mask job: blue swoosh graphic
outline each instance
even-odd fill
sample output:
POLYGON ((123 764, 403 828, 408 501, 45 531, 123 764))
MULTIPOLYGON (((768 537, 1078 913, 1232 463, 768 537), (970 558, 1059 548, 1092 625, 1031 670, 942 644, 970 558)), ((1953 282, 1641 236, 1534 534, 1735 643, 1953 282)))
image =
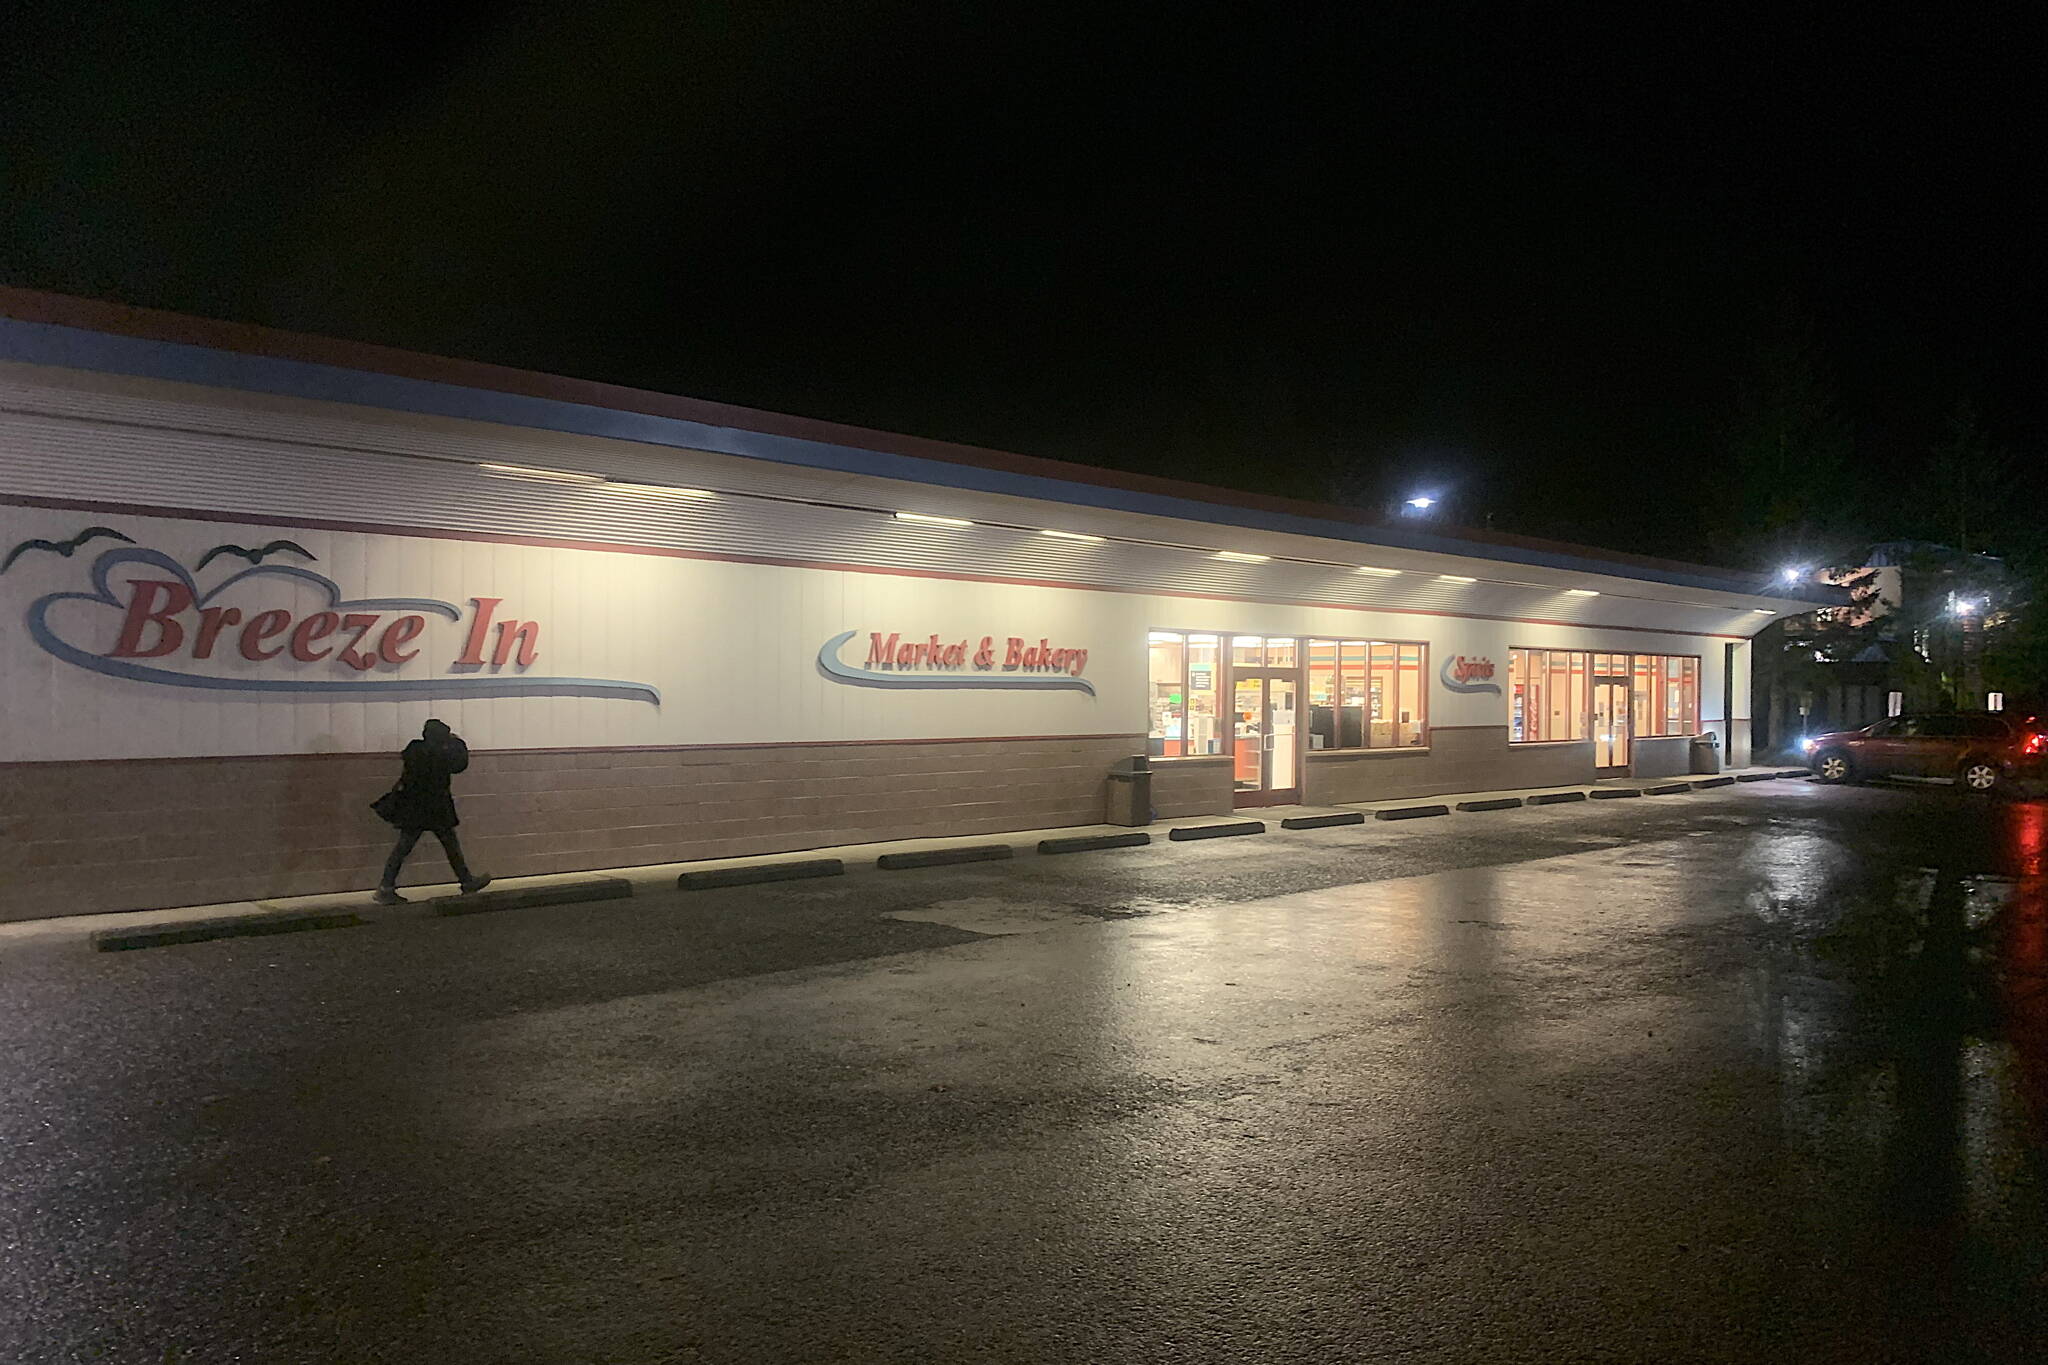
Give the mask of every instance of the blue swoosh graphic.
POLYGON ((947 674, 883 673, 845 664, 838 656, 838 651, 859 632, 850 630, 833 637, 821 648, 817 661, 820 672, 834 681, 856 686, 913 689, 1076 690, 1096 696, 1094 685, 1086 679, 1068 676, 1024 676, 1004 674, 947 674))
POLYGON ((238 582, 257 575, 294 577, 324 589, 330 610, 347 611, 352 609, 433 613, 459 622, 462 609, 438 599, 389 598, 340 600, 338 585, 320 574, 295 566, 259 566, 236 573, 203 594, 183 565, 156 550, 135 548, 108 551, 95 561, 91 574, 94 592, 56 592, 39 598, 29 606, 25 623, 32 638, 43 650, 68 663, 107 676, 146 683, 216 691, 367 696, 387 698, 530 696, 616 697, 647 700, 659 706, 662 695, 652 684, 614 680, 567 677, 483 677, 353 680, 345 679, 252 679, 188 674, 90 653, 65 642, 47 623, 48 610, 62 601, 82 601, 118 608, 121 604, 108 583, 112 570, 125 563, 143 563, 176 575, 201 607, 238 582))

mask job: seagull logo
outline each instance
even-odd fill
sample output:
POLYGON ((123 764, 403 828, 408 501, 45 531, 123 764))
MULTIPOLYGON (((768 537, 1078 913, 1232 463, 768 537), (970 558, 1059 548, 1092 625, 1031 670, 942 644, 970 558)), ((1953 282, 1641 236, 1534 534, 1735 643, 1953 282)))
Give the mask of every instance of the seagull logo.
POLYGON ((22 555, 32 550, 50 551, 68 559, 82 546, 96 539, 109 538, 129 544, 136 544, 131 538, 111 528, 91 525, 67 540, 57 541, 41 538, 29 539, 14 546, 0 564, 0 573, 5 573, 22 555))
POLYGON ((270 555, 277 553, 291 553, 313 562, 317 557, 293 541, 280 539, 254 549, 232 544, 223 544, 212 547, 200 559, 194 572, 201 572, 217 557, 228 555, 243 559, 253 566, 259 564, 270 555))

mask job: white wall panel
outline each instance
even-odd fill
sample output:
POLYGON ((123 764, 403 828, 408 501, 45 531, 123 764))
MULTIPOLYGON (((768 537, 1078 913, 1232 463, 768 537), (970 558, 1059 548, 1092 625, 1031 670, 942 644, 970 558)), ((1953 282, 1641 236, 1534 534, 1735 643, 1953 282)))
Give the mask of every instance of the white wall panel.
MULTIPOLYGON (((437 598, 464 609, 463 621, 430 623, 414 660, 357 674, 334 661, 248 663, 235 650, 239 627, 223 633, 208 664, 177 656, 134 663, 238 680, 424 681, 429 697, 215 691, 113 677, 53 657, 29 637, 26 615, 44 595, 83 591, 99 555, 127 547, 100 539, 67 558, 31 549, 0 579, 1 760, 390 751, 438 714, 483 748, 697 745, 1139 732, 1145 724, 1145 634, 1152 627, 1426 641, 1430 646, 1432 724, 1504 725, 1501 695, 1451 693, 1435 677, 1448 654, 1490 657, 1504 686, 1511 644, 1701 655, 1703 714, 1719 714, 1720 642, 1685 636, 1073 589, 403 535, 348 532, 0 506, 0 553, 36 536, 65 541, 90 522, 111 527, 189 567, 212 546, 292 539, 317 557, 306 567, 332 578, 344 598, 437 598), (1016 636, 1089 651, 1085 674, 1097 692, 890 689, 850 686, 820 675, 818 650, 842 630, 859 632, 841 657, 860 666, 870 631, 951 641, 1016 636), (481 676, 606 678, 660 688, 660 704, 626 696, 465 696, 455 660, 474 614, 472 598, 502 598, 496 619, 540 622, 539 653, 532 667, 484 668, 481 676)), ((267 607, 288 608, 297 622, 325 604, 316 586, 266 571, 225 590, 212 605, 239 608, 245 622, 267 607)), ((48 609, 50 624, 75 646, 102 657, 111 649, 124 613, 120 607, 67 600, 48 609)), ((209 592, 246 565, 219 558, 194 580, 209 592)), ((114 574, 114 586, 164 571, 128 566, 114 574)), ((177 616, 191 642, 197 612, 177 616)), ((266 567, 300 564, 281 552, 266 567)), ((382 611, 378 631, 399 613, 382 611)))

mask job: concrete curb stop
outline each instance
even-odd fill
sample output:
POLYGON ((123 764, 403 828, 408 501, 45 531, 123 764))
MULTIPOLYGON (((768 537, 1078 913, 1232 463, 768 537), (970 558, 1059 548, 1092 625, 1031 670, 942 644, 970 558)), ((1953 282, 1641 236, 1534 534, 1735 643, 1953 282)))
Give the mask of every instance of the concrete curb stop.
POLYGON ((1039 854, 1050 855, 1131 847, 1147 846, 1152 842, 1150 834, 1143 832, 1052 838, 1041 840, 1037 846, 1039 854))
POLYGON ((437 898, 429 903, 433 914, 438 917, 453 917, 507 910, 626 898, 633 895, 633 884, 625 878, 597 878, 592 880, 555 885, 488 891, 472 895, 437 898))
POLYGON ((1365 821, 1365 813, 1361 811, 1305 816, 1286 817, 1281 820, 1281 828, 1288 830, 1302 830, 1361 824, 1365 821))
POLYGON ((876 861, 876 867, 886 870, 899 870, 1008 859, 1014 856, 1014 849, 1009 844, 991 844, 904 852, 880 855, 876 861))
POLYGON ((1679 794, 1689 794, 1693 789, 1693 785, 1686 781, 1657 784, 1644 789, 1644 795, 1653 796, 1679 794))
POLYGON ((1521 798, 1501 798, 1464 801, 1456 803, 1455 809, 1460 812, 1480 812, 1522 808, 1523 802, 1521 798))
POLYGON ((1735 776, 1735 781, 1741 783, 1752 783, 1775 779, 1775 773, 1743 773, 1735 776))
POLYGON ((1583 791, 1564 791, 1562 792, 1539 793, 1526 798, 1525 804, 1533 806, 1585 801, 1588 795, 1583 791))
POLYGON ((359 926, 365 921, 353 912, 301 912, 297 913, 255 915, 190 921, 178 924, 96 931, 90 935, 91 948, 102 953, 241 937, 253 937, 312 930, 359 926))
POLYGON ((1383 809, 1373 812, 1376 820, 1399 820, 1448 815, 1451 807, 1443 804, 1424 804, 1383 809))
POLYGON ((1247 820, 1199 826, 1176 827, 1170 830, 1168 836, 1171 841, 1183 841, 1246 835, 1262 834, 1267 831, 1264 822, 1247 820))
POLYGON ((1643 790, 1636 788, 1608 788, 1593 790, 1589 795, 1594 799, 1614 799, 1637 798, 1643 796, 1643 790))
POLYGON ((1775 778, 1784 779, 1804 778, 1812 775, 1808 769, 1786 769, 1779 770, 1772 774, 1775 778))
POLYGON ((839 876, 844 874, 844 862, 836 858, 827 858, 687 871, 678 875, 676 885, 680 890, 702 890, 759 884, 790 880, 839 876))
POLYGON ((1720 776, 1693 781, 1690 785, 1696 790, 1705 790, 1734 785, 1737 779, 1732 776, 1720 776))

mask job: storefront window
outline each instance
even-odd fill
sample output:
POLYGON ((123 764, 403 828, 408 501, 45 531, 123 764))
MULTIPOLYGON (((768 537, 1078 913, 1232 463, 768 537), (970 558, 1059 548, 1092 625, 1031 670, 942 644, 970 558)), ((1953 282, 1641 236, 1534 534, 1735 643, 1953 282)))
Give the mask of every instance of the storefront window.
POLYGON ((1401 747, 1417 747, 1425 743, 1425 731, 1422 719, 1426 694, 1422 662, 1423 648, 1415 644, 1402 644, 1399 649, 1400 698, 1395 721, 1395 741, 1401 747))
POLYGON ((1309 644, 1307 664, 1309 716, 1310 720, 1309 743, 1311 749, 1338 748, 1337 737, 1339 646, 1337 641, 1313 640, 1309 644))
POLYGON ((1163 756, 1177 756, 1186 752, 1186 639, 1182 635, 1156 632, 1149 636, 1150 752, 1163 756))
POLYGON ((1513 744, 1586 739, 1592 732, 1591 715, 1609 702, 1596 706, 1592 688, 1596 679, 1611 680, 1617 693, 1625 681, 1628 691, 1631 732, 1636 737, 1683 736, 1698 732, 1699 660, 1694 657, 1587 653, 1575 651, 1512 648, 1510 652, 1509 729, 1513 744))
POLYGON ((1366 728, 1365 719, 1368 708, 1368 642, 1360 640, 1340 642, 1341 676, 1339 682, 1340 705, 1338 716, 1338 739, 1333 747, 1353 749, 1365 747, 1366 728))
POLYGON ((1590 680, 1597 660, 1586 652, 1516 648, 1510 650, 1510 741, 1517 743, 1550 742, 1586 739, 1590 732, 1590 680))
POLYGON ((1421 643, 1239 636, 1154 630, 1149 636, 1149 752, 1162 758, 1232 753, 1231 736, 1263 735, 1264 717, 1241 716, 1224 689, 1223 673, 1275 680, 1259 692, 1288 699, 1269 721, 1277 728, 1284 712, 1290 735, 1295 733, 1298 687, 1306 683, 1308 748, 1315 750, 1416 747, 1427 746, 1427 646, 1421 643))
POLYGON ((1219 737, 1218 704, 1220 637, 1209 633, 1152 632, 1149 637, 1149 750, 1154 756, 1167 757, 1224 753, 1219 737))
POLYGON ((1698 659, 1684 656, 1667 656, 1654 660, 1653 683, 1657 729, 1647 733, 1684 737, 1698 732, 1698 659))
POLYGON ((1187 697, 1188 701, 1188 754, 1217 754, 1223 752, 1219 723, 1220 709, 1219 705, 1221 637, 1214 634, 1193 634, 1188 637, 1187 697))
POLYGON ((1425 667, 1426 647, 1419 643, 1313 640, 1306 643, 1310 714, 1310 746, 1315 749, 1343 749, 1417 747, 1427 744, 1425 667))

